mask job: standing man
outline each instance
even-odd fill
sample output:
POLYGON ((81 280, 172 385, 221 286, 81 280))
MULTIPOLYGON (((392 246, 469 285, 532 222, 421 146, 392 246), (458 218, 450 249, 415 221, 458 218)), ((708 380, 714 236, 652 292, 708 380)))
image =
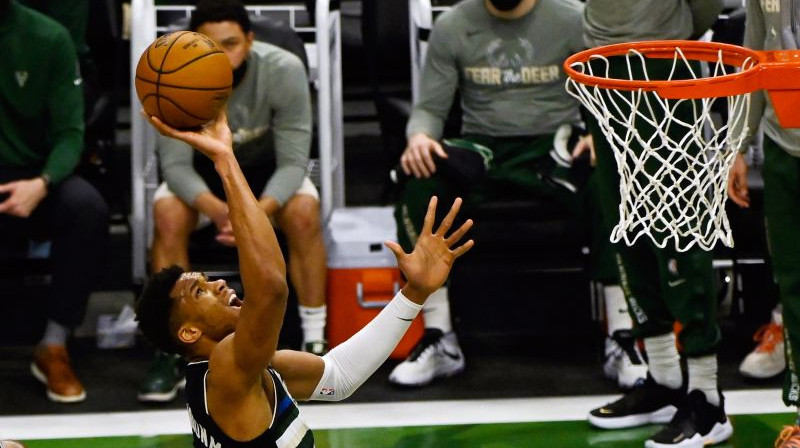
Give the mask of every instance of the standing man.
MULTIPOLYGON (((440 16, 433 27, 421 79, 419 99, 415 104, 407 126, 407 146, 400 159, 403 171, 410 176, 395 210, 399 241, 407 251, 412 247, 423 221, 422 208, 433 193, 442 198, 443 205, 456 196, 466 196, 465 207, 472 208, 489 199, 527 195, 552 201, 586 224, 599 221, 600 211, 593 180, 570 168, 570 150, 567 146, 581 122, 577 101, 564 90, 563 60, 584 47, 581 24, 583 5, 576 0, 464 0, 440 16), (456 91, 460 93, 463 122, 461 138, 439 141, 456 91), (443 164, 458 165, 465 152, 480 160, 477 169, 486 171, 485 176, 459 181, 448 175, 443 164)), ((603 284, 608 326, 605 373, 627 389, 646 376, 646 369, 630 332, 631 322, 619 282, 614 253, 604 231, 594 231, 592 235, 590 268, 592 278, 603 284)), ((443 287, 428 300, 423 311, 427 333, 408 358, 390 373, 390 382, 402 386, 423 386, 436 378, 453 376, 464 369, 465 361, 451 323, 447 288, 443 287)))
MULTIPOLYGON (((274 45, 255 41, 247 11, 238 0, 201 0, 192 15, 189 28, 213 38, 227 55, 233 69, 234 88, 227 106, 236 156, 264 214, 269 217, 284 234, 288 244, 289 274, 299 302, 298 308, 303 332, 303 350, 322 355, 327 349, 324 332, 326 320, 325 293, 327 262, 320 220, 319 192, 306 175, 312 135, 312 117, 308 78, 302 62, 297 56, 274 45)), ((202 226, 215 225, 218 242, 231 246, 238 244, 233 237, 225 193, 209 159, 195 156, 187 143, 160 135, 158 149, 164 180, 154 195, 154 237, 151 252, 151 270, 156 272, 173 264, 188 268, 190 264, 188 252, 189 237, 194 230, 202 226)), ((175 358, 159 355, 140 388, 139 399, 143 401, 168 401, 174 398, 182 380, 175 370, 175 358)))
MULTIPOLYGON (((747 139, 743 142, 731 173, 728 188, 729 197, 740 207, 749 207, 747 176, 748 168, 742 153, 746 151, 760 125, 764 133, 763 145, 764 159, 763 174, 764 186, 764 202, 767 234, 774 275, 778 286, 782 313, 777 316, 783 325, 783 336, 787 366, 784 383, 783 400, 787 406, 800 407, 800 381, 798 375, 800 340, 800 245, 796 233, 800 225, 800 130, 781 128, 772 105, 764 91, 752 92, 747 139)), ((800 29, 798 22, 800 11, 800 2, 793 0, 770 1, 750 0, 747 5, 744 45, 755 50, 796 50, 800 44, 800 29)), ((775 448, 787 448, 800 446, 800 413, 793 425, 786 426, 775 443, 775 448)))
MULTIPOLYGON (((695 246, 685 252, 678 252, 671 246, 661 249, 643 237, 632 246, 618 244, 624 289, 634 318, 634 334, 644 339, 650 375, 644 383, 616 401, 591 411, 588 418, 592 425, 608 429, 632 427, 652 423, 668 423, 644 443, 647 448, 696 447, 723 442, 731 436, 733 429, 725 413, 723 396, 718 387, 716 351, 721 338, 716 319, 716 296, 713 279, 712 254, 695 246), (688 378, 684 378, 673 328, 675 320, 681 322, 680 342, 687 360, 688 378)), ((721 8, 720 2, 713 0, 587 0, 584 18, 586 46, 591 47, 626 42, 659 39, 686 39, 704 34, 721 8)), ((599 186, 608 229, 619 220, 619 179, 612 148, 593 119, 589 126, 594 140, 599 186)), ((650 79, 667 79, 672 67, 672 60, 650 60, 645 63, 650 79)), ((629 79, 629 68, 624 57, 609 58, 609 78, 629 79)), ((653 127, 641 119, 632 124, 645 141, 653 134, 653 127)), ((690 101, 671 112, 685 121, 692 118, 690 101)), ((673 79, 689 78, 686 67, 674 72, 673 79)), ((676 126, 667 130, 674 141, 680 140, 674 133, 683 131, 676 126)), ((631 144, 631 151, 643 151, 640 147, 631 144)), ((627 132, 621 126, 617 132, 627 132)), ((690 152, 698 148, 686 147, 690 152)))
POLYGON ((109 213, 104 200, 93 186, 73 173, 83 150, 83 102, 82 81, 73 44, 68 31, 55 21, 12 0, 0 0, 0 45, 4 50, 0 73, 0 247, 26 251, 29 239, 47 239, 51 240, 52 284, 47 303, 41 308, 48 318, 45 333, 35 350, 31 369, 35 377, 47 385, 47 397, 56 402, 77 402, 86 399, 84 387, 73 372, 66 348, 67 339, 73 328, 82 322, 90 292, 98 279, 108 232, 109 213))
POLYGON ((216 121, 199 132, 179 132, 152 118, 150 122, 164 134, 186 142, 209 158, 221 180, 228 202, 232 233, 236 237, 245 301, 240 300, 223 280, 212 281, 200 272, 185 272, 181 267, 173 266, 158 272, 149 280, 137 304, 138 327, 163 351, 180 354, 188 361, 186 394, 195 447, 249 445, 253 446, 314 447, 314 436, 304 422, 294 399, 336 401, 348 397, 385 361, 411 324, 428 295, 442 285, 456 259, 474 246, 472 240, 457 246, 473 222, 469 220, 448 235, 460 207, 460 199, 455 201, 437 229, 433 229, 437 199, 430 199, 423 229, 412 253, 405 253, 396 242, 386 242, 397 258, 398 265, 408 281, 389 304, 366 327, 322 357, 311 353, 276 349, 287 301, 286 266, 272 226, 249 187, 234 154, 232 136, 223 110, 216 121))

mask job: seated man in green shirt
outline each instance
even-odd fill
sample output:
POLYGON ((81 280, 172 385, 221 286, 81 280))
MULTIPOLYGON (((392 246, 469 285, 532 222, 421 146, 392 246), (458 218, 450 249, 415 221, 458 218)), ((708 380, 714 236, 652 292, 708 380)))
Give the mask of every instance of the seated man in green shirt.
MULTIPOLYGON (((326 255, 321 228, 318 191, 306 175, 312 135, 312 117, 308 78, 303 63, 296 55, 271 44, 255 41, 247 11, 238 0, 206 0, 198 3, 190 21, 190 28, 216 40, 228 56, 234 71, 234 87, 227 108, 230 125, 234 135, 234 151, 262 210, 284 234, 288 244, 289 274, 298 298, 304 349, 322 355, 326 349, 324 333, 326 318, 325 295, 326 273, 326 255)), ((158 147, 164 182, 156 191, 154 199, 154 237, 151 252, 151 268, 154 273, 173 264, 189 268, 188 244, 190 235, 197 228, 213 224, 217 231, 217 242, 231 246, 235 244, 222 185, 208 158, 194 156, 191 146, 181 141, 160 135, 158 147)), ((174 359, 161 357, 140 389, 139 399, 145 401, 168 401, 174 398, 180 379, 174 375, 174 359)))
POLYGON ((26 251, 30 239, 51 240, 52 284, 50 298, 40 307, 47 318, 45 334, 35 350, 31 373, 47 385, 47 397, 56 402, 77 402, 85 399, 85 389, 72 370, 66 348, 66 341, 71 329, 82 323, 89 295, 101 269, 104 248, 108 233, 108 208, 102 197, 92 185, 73 173, 84 148, 83 91, 75 50, 68 31, 55 21, 12 0, 0 0, 0 45, 4 50, 3 62, 0 66, 0 248, 26 251))

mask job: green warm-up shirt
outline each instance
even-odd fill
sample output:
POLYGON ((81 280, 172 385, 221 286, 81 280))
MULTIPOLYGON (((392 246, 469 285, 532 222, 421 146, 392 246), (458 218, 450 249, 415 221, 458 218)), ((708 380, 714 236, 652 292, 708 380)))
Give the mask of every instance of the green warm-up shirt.
MULTIPOLYGON (((247 61, 247 68, 243 78, 233 91, 227 105, 227 114, 234 141, 234 153, 242 168, 253 165, 269 157, 274 157, 276 167, 261 195, 273 197, 281 206, 299 189, 306 173, 310 151, 312 119, 308 78, 302 62, 295 54, 271 44, 255 41, 252 46, 247 61), (274 155, 267 152, 274 151, 274 155)), ((193 166, 193 150, 184 142, 159 135, 158 148, 163 176, 170 190, 188 204, 192 204, 199 194, 210 191, 209 186, 193 166)))
POLYGON ((0 47, 2 51, 2 61, 0 65, 0 166, 13 167, 27 167, 39 169, 57 183, 70 174, 78 163, 83 149, 83 131, 84 133, 82 83, 73 43, 67 30, 55 20, 23 6, 12 0, 8 16, 0 24, 0 47))
POLYGON ((538 135, 555 132, 560 124, 579 122, 578 103, 564 89, 565 75, 561 64, 567 57, 583 48, 582 31, 582 4, 575 0, 539 0, 528 14, 518 19, 506 20, 491 16, 481 0, 465 0, 440 16, 433 27, 422 73, 419 97, 413 109, 407 128, 407 136, 422 132, 435 139, 439 139, 456 90, 460 91, 463 114, 462 133, 490 135, 496 137, 538 135))

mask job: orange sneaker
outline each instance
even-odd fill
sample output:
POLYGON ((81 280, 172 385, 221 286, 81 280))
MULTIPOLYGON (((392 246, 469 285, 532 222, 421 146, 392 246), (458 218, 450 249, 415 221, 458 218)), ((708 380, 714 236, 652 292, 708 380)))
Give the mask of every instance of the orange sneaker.
POLYGON ((62 346, 37 346, 34 352, 34 358, 31 364, 31 372, 36 378, 47 386, 47 395, 50 400, 62 403, 73 403, 85 400, 86 394, 83 386, 73 372, 66 348, 62 346))
POLYGON ((753 340, 758 342, 758 346, 744 358, 740 365, 739 371, 743 376, 751 378, 763 379, 773 377, 784 371, 786 364, 784 351, 785 345, 784 341, 783 326, 780 322, 773 321, 761 327, 754 335, 753 340))
POLYGON ((796 425, 792 426, 784 426, 783 430, 780 433, 774 445, 775 448, 800 448, 800 427, 796 425))

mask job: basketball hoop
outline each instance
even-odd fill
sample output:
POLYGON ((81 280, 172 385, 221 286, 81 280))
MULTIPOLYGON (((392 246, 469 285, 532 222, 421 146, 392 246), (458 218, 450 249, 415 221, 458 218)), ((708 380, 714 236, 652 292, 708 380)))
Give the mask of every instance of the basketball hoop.
POLYGON ((727 246, 733 247, 730 225, 724 207, 727 196, 728 174, 748 130, 750 93, 759 89, 767 89, 781 125, 785 127, 800 127, 800 52, 776 51, 762 52, 728 44, 692 41, 647 41, 604 46, 583 51, 568 58, 563 65, 568 76, 566 89, 592 113, 613 150, 620 178, 620 221, 612 230, 611 241, 631 244, 646 235, 661 249, 672 243, 677 251, 685 251, 695 245, 709 251, 720 241, 727 246), (655 60, 670 67, 667 79, 651 79, 647 64, 655 60), (722 124, 712 113, 712 106, 721 98, 727 98, 728 122, 722 124), (698 61, 708 62, 708 75, 700 73, 698 61))

